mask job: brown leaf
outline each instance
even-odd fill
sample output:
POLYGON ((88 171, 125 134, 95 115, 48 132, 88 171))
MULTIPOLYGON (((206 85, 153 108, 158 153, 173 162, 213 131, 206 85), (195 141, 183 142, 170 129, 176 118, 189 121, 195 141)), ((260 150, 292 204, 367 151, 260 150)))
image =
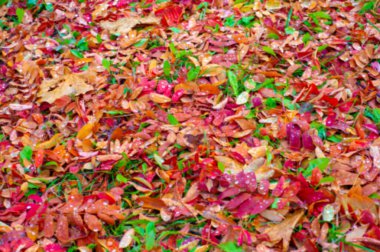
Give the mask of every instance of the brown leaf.
POLYGON ((158 17, 151 16, 145 17, 138 17, 134 16, 136 17, 130 17, 118 19, 118 20, 114 22, 106 21, 101 22, 100 25, 102 28, 107 30, 111 33, 118 33, 122 34, 124 33, 128 33, 131 29, 140 24, 159 24, 160 20, 158 17))
POLYGON ((162 200, 158 198, 145 197, 141 197, 137 199, 137 202, 144 208, 152 209, 161 210, 161 209, 166 207, 166 204, 162 200))
POLYGON ((37 96, 41 98, 37 102, 45 102, 52 103, 56 100, 64 96, 68 95, 68 96, 72 95, 76 96, 82 94, 84 94, 94 89, 92 85, 89 84, 90 80, 94 77, 94 73, 90 72, 84 72, 86 73, 73 74, 69 74, 61 76, 48 80, 44 80, 40 86, 37 96))
POLYGON ((285 220, 278 224, 273 225, 265 230, 264 233, 268 235, 270 238, 270 242, 273 246, 274 245, 282 240, 283 242, 283 246, 282 250, 284 251, 288 251, 290 239, 294 228, 304 214, 303 210, 300 210, 295 213, 289 216, 287 216, 285 220))

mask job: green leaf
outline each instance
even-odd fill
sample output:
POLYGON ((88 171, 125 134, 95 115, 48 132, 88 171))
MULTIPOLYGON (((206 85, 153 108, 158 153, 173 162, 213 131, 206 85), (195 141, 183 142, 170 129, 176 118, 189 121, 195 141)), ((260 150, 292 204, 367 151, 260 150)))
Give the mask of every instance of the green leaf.
POLYGON ((289 26, 285 28, 285 33, 288 35, 292 34, 296 31, 293 27, 289 26))
POLYGON ((24 160, 28 160, 30 162, 32 161, 32 157, 33 151, 31 147, 29 146, 25 146, 21 152, 19 154, 22 165, 24 165, 24 160))
POLYGON ((324 19, 332 19, 330 15, 327 13, 323 11, 317 11, 319 12, 315 12, 308 15, 311 17, 312 17, 324 19))
POLYGON ((192 81, 196 79, 198 76, 200 71, 200 67, 198 65, 197 67, 190 69, 188 73, 187 72, 187 77, 188 81, 192 81))
POLYGON ((319 184, 328 183, 334 182, 335 180, 335 178, 331 176, 329 176, 322 178, 319 182, 319 184))
POLYGON ((322 140, 326 139, 326 129, 325 125, 322 124, 318 122, 312 122, 310 125, 311 128, 316 129, 317 129, 318 133, 318 135, 322 140))
POLYGON ((196 10, 199 10, 203 8, 208 8, 209 4, 208 2, 202 2, 197 6, 196 10))
POLYGON ((232 15, 228 17, 227 17, 224 22, 224 26, 228 27, 232 27, 234 26, 236 21, 235 22, 235 17, 236 16, 232 15))
POLYGON ((330 159, 328 158, 316 158, 318 159, 311 160, 308 167, 303 173, 304 176, 307 177, 311 176, 313 170, 317 167, 319 168, 321 172, 324 172, 325 168, 326 169, 330 162, 330 159))
POLYGON ((218 161, 217 165, 219 170, 222 172, 224 172, 225 168, 225 165, 221 162, 218 161))
POLYGON ((152 250, 154 248, 155 244, 155 235, 156 237, 155 223, 153 222, 149 222, 146 227, 145 236, 145 246, 147 250, 152 250))
POLYGON ((30 9, 36 6, 37 4, 37 0, 27 0, 27 8, 30 9))
POLYGON ((125 114, 125 112, 120 110, 114 110, 110 111, 106 111, 107 114, 114 115, 121 115, 125 114))
POLYGON ((374 9, 375 7, 375 1, 371 1, 364 3, 364 4, 360 11, 359 10, 359 14, 363 15, 364 14, 367 12, 368 12, 374 9))
POLYGON ((311 33, 305 33, 302 39, 303 42, 306 46, 308 42, 313 40, 313 37, 309 34, 311 33))
POLYGON ((319 19, 323 19, 332 20, 331 16, 327 13, 323 11, 319 11, 317 12, 311 13, 310 12, 309 17, 311 17, 314 23, 319 26, 319 19))
POLYGON ((86 38, 82 38, 82 39, 78 41, 76 47, 77 45, 78 50, 83 51, 87 51, 89 50, 88 43, 86 40, 86 38))
POLYGON ((178 120, 176 119, 174 115, 170 114, 168 114, 167 117, 168 121, 171 125, 175 126, 179 124, 178 120))
POLYGON ((81 71, 85 71, 89 69, 89 65, 87 64, 84 65, 84 66, 80 68, 81 71))
POLYGON ((53 166, 58 167, 58 163, 54 161, 51 161, 47 162, 43 165, 44 167, 53 166))
POLYGON ((128 181, 128 179, 123 176, 123 175, 119 173, 119 174, 116 175, 116 180, 119 182, 123 183, 127 183, 128 181))
POLYGON ((281 200, 279 198, 275 198, 271 206, 272 209, 277 209, 278 207, 278 202, 281 200))
POLYGON ((376 124, 380 123, 380 108, 376 108, 372 109, 368 107, 367 106, 364 112, 364 117, 365 115, 368 119, 369 118, 376 124))
POLYGON ((270 165, 273 158, 273 156, 272 152, 268 149, 267 148, 266 153, 267 165, 269 166, 270 165))
POLYGON ((230 241, 223 243, 218 246, 220 248, 224 251, 227 252, 243 252, 243 250, 240 246, 239 248, 236 243, 231 241, 230 241))
POLYGON ((326 44, 325 44, 323 45, 322 45, 317 48, 318 52, 320 52, 324 50, 328 47, 330 46, 326 44))
POLYGON ((0 6, 1 6, 7 3, 9 0, 0 0, 0 6))
POLYGON ((25 12, 25 10, 20 8, 17 8, 16 10, 17 20, 18 18, 18 23, 22 23, 25 12))
POLYGON ((362 246, 362 245, 351 242, 344 241, 344 243, 350 246, 355 247, 361 250, 358 251, 374 252, 376 251, 374 250, 373 250, 364 246, 362 246))
POLYGON ((254 16, 247 16, 242 18, 238 21, 238 25, 240 25, 244 27, 249 28, 253 27, 254 23, 253 20, 254 22, 254 16))
POLYGON ((170 77, 171 66, 169 62, 170 61, 165 60, 163 66, 164 75, 167 77, 170 77))
POLYGON ((275 33, 269 33, 267 37, 270 39, 275 39, 275 40, 279 39, 279 36, 275 33))
POLYGON ((45 9, 49 12, 53 12, 54 11, 54 7, 52 3, 46 3, 45 5, 45 9))
POLYGON ((277 107, 277 102, 278 100, 279 99, 270 97, 266 99, 265 102, 264 102, 267 109, 271 109, 277 107))
POLYGON ((102 61, 102 65, 106 70, 110 71, 110 68, 112 64, 111 60, 109 60, 105 58, 103 58, 102 61))
POLYGON ((73 49, 70 50, 70 51, 75 57, 80 58, 84 58, 84 56, 80 51, 73 49))
POLYGON ((140 47, 144 45, 147 41, 147 40, 148 39, 144 38, 142 39, 133 45, 136 47, 140 47))
POLYGON ((290 21, 293 11, 293 10, 291 7, 288 13, 285 25, 286 29, 289 25, 290 21))
POLYGON ((96 38, 98 44, 102 43, 103 40, 102 39, 100 34, 98 34, 97 33, 96 38))
POLYGON ((262 48, 264 52, 265 52, 273 56, 276 56, 276 54, 273 49, 268 46, 263 46, 262 48))
POLYGON ((170 30, 174 33, 180 33, 181 31, 179 28, 175 27, 170 27, 169 30, 170 30))
POLYGON ((327 140, 335 143, 338 143, 342 141, 342 136, 338 135, 334 135, 327 137, 327 140))
POLYGON ((239 94, 239 86, 236 74, 233 71, 229 70, 228 70, 227 74, 229 86, 230 84, 231 86, 235 96, 238 96, 239 94))

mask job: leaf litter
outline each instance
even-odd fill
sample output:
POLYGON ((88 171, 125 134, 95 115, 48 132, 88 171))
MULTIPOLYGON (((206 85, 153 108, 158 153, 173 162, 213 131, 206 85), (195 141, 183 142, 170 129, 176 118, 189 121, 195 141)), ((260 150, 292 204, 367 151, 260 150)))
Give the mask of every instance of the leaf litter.
POLYGON ((204 251, 378 251, 380 247, 379 211, 380 125, 380 48, 379 1, 373 1, 224 1, 37 1, 0 1, 0 163, 1 173, 0 212, 0 251, 204 251))

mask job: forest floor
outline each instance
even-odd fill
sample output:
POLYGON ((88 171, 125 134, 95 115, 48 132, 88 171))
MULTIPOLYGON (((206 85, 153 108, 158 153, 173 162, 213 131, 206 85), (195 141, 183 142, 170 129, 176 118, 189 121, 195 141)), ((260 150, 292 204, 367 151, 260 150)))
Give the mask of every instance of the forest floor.
POLYGON ((54 252, 69 251, 172 251, 195 252, 218 251, 234 252, 249 251, 380 251, 380 136, 380 1, 254 1, 238 0, 190 1, 148 0, 144 1, 116 0, 108 1, 0 0, 0 251, 54 252))

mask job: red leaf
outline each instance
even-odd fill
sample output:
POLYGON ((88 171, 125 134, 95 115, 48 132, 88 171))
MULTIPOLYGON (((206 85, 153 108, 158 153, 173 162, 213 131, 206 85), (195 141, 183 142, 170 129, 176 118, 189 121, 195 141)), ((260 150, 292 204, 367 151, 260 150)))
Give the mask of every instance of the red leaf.
POLYGON ((261 196, 254 196, 243 202, 239 207, 237 211, 237 215, 238 217, 242 217, 245 215, 253 215, 258 214, 264 211, 269 207, 270 207, 273 202, 273 199, 269 198, 265 198, 261 196))
POLYGON ((180 23, 182 17, 183 11, 182 7, 181 7, 177 5, 171 5, 171 6, 160 9, 155 12, 155 15, 161 17, 162 17, 162 24, 166 26, 172 26, 176 24, 180 23))
POLYGON ((233 199, 225 206, 227 210, 232 210, 236 208, 246 200, 251 197, 251 194, 247 193, 242 193, 233 199))

